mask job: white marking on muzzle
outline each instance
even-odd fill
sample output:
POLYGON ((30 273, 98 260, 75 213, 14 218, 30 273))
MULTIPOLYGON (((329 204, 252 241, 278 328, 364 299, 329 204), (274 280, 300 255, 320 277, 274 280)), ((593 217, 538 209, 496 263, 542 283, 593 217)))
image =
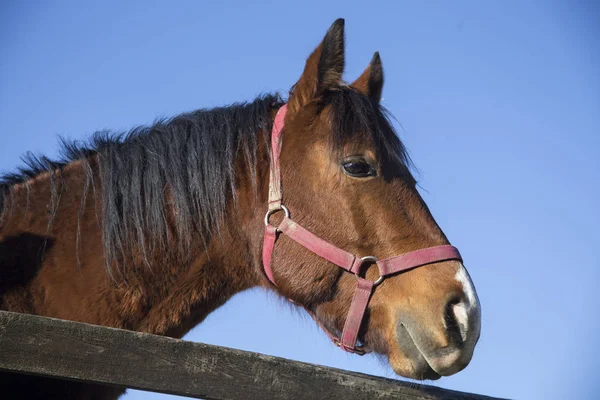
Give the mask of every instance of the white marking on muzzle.
POLYGON ((461 283, 466 300, 466 302, 462 302, 454 306, 454 311, 457 322, 462 326, 461 332, 464 331, 463 340, 467 339, 465 336, 467 332, 478 334, 480 329, 481 317, 480 303, 472 281, 466 269, 461 262, 460 266, 455 276, 456 280, 461 283))
POLYGON ((464 343, 467 339, 468 325, 468 315, 465 304, 461 302, 452 306, 452 311, 454 315, 456 321, 459 326, 462 340, 464 343))
POLYGON ((474 286, 470 277, 466 269, 462 263, 460 263, 460 266, 455 276, 455 279, 462 284, 463 290, 470 306, 474 307, 479 305, 479 301, 474 286))

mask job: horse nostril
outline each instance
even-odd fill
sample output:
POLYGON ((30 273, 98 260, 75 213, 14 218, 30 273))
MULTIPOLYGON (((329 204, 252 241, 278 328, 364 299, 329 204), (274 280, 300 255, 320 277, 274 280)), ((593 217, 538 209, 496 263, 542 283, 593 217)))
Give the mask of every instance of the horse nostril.
POLYGON ((463 300, 460 297, 452 296, 446 305, 444 313, 444 319, 446 330, 451 341, 456 345, 460 345, 467 340, 468 320, 467 308, 463 300))

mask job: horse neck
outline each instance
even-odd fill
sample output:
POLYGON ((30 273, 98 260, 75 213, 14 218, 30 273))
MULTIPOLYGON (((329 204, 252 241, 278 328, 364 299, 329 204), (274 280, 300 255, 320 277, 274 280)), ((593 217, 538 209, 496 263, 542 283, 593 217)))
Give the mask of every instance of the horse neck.
MULTIPOLYGON (((220 231, 205 244, 200 238, 191 238, 188 256, 158 254, 147 263, 136 260, 136 254, 125 254, 125 264, 111 277, 106 268, 101 234, 102 188, 96 157, 91 157, 88 163, 77 161, 54 173, 53 177, 56 187, 52 189, 50 174, 45 173, 26 183, 12 188, 3 211, 3 219, 0 225, 0 260, 8 259, 22 270, 32 271, 23 279, 12 280, 14 284, 0 290, 0 309, 29 313, 178 337, 183 335, 236 293, 261 284, 264 280, 261 275, 262 215, 253 211, 266 209, 268 181, 268 151, 266 143, 258 148, 256 186, 248 172, 238 175, 236 199, 229 202, 220 231), (53 195, 58 202, 48 225, 48 204, 53 195), (27 257, 15 256, 14 249, 29 248, 27 257), (87 181, 86 169, 90 167, 94 182, 87 181), (43 245, 43 253, 37 250, 43 245)), ((3 265, 4 270, 11 270, 9 266, 3 265)))
MULTIPOLYGON (((256 210, 267 210, 269 152, 266 144, 261 144, 258 149, 254 176, 244 164, 245 160, 238 160, 237 167, 236 195, 228 203, 228 208, 218 233, 213 234, 208 244, 203 243, 199 237, 191 241, 191 257, 189 263, 184 262, 182 267, 172 263, 169 267, 177 269, 176 277, 171 278, 167 284, 158 290, 169 294, 150 310, 137 330, 158 334, 180 337, 204 319, 208 314, 228 300, 233 295, 247 289, 264 284, 261 253, 264 226, 262 214, 256 210)), ((144 285, 158 285, 155 275, 146 280, 144 285)))

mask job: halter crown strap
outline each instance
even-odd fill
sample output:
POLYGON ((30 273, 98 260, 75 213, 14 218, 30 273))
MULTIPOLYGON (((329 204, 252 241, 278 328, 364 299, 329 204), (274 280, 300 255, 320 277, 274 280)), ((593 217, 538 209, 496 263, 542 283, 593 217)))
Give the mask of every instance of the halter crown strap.
POLYGON ((278 111, 275 118, 272 129, 271 144, 271 155, 270 176, 269 185, 268 208, 269 211, 273 211, 281 209, 282 199, 282 194, 281 177, 279 157, 280 157, 282 140, 282 133, 284 125, 284 121, 287 110, 287 104, 284 104, 278 111))
POLYGON ((265 218, 265 229, 262 255, 264 271, 270 282, 276 286, 271 265, 271 261, 274 248, 279 232, 284 234, 308 250, 343 269, 357 277, 357 286, 347 315, 342 334, 339 339, 326 328, 320 322, 310 310, 306 309, 309 314, 333 341, 337 345, 346 351, 362 355, 366 353, 362 347, 357 345, 358 336, 367 307, 375 288, 388 276, 431 263, 452 260, 462 260, 461 255, 455 247, 450 245, 443 245, 426 248, 406 253, 393 257, 381 260, 371 256, 361 258, 338 247, 326 241, 303 227, 291 219, 289 210, 282 204, 282 192, 280 162, 282 135, 287 105, 283 105, 277 112, 273 125, 271 140, 271 155, 268 208, 265 218), (362 266, 367 262, 376 263, 380 277, 375 281, 371 281, 362 277, 362 266), (268 218, 277 211, 282 211, 286 214, 278 227, 271 225, 268 218))

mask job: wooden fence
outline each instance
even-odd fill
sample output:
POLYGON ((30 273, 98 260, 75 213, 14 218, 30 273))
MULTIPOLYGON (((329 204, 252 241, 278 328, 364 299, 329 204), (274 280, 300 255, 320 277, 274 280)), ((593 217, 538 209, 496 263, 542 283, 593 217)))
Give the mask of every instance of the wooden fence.
POLYGON ((493 399, 490 397, 465 393, 378 377, 227 348, 180 340, 154 335, 30 315, 0 311, 0 370, 138 389, 198 398, 213 399, 379 399, 397 398, 418 400, 431 399, 493 399))

